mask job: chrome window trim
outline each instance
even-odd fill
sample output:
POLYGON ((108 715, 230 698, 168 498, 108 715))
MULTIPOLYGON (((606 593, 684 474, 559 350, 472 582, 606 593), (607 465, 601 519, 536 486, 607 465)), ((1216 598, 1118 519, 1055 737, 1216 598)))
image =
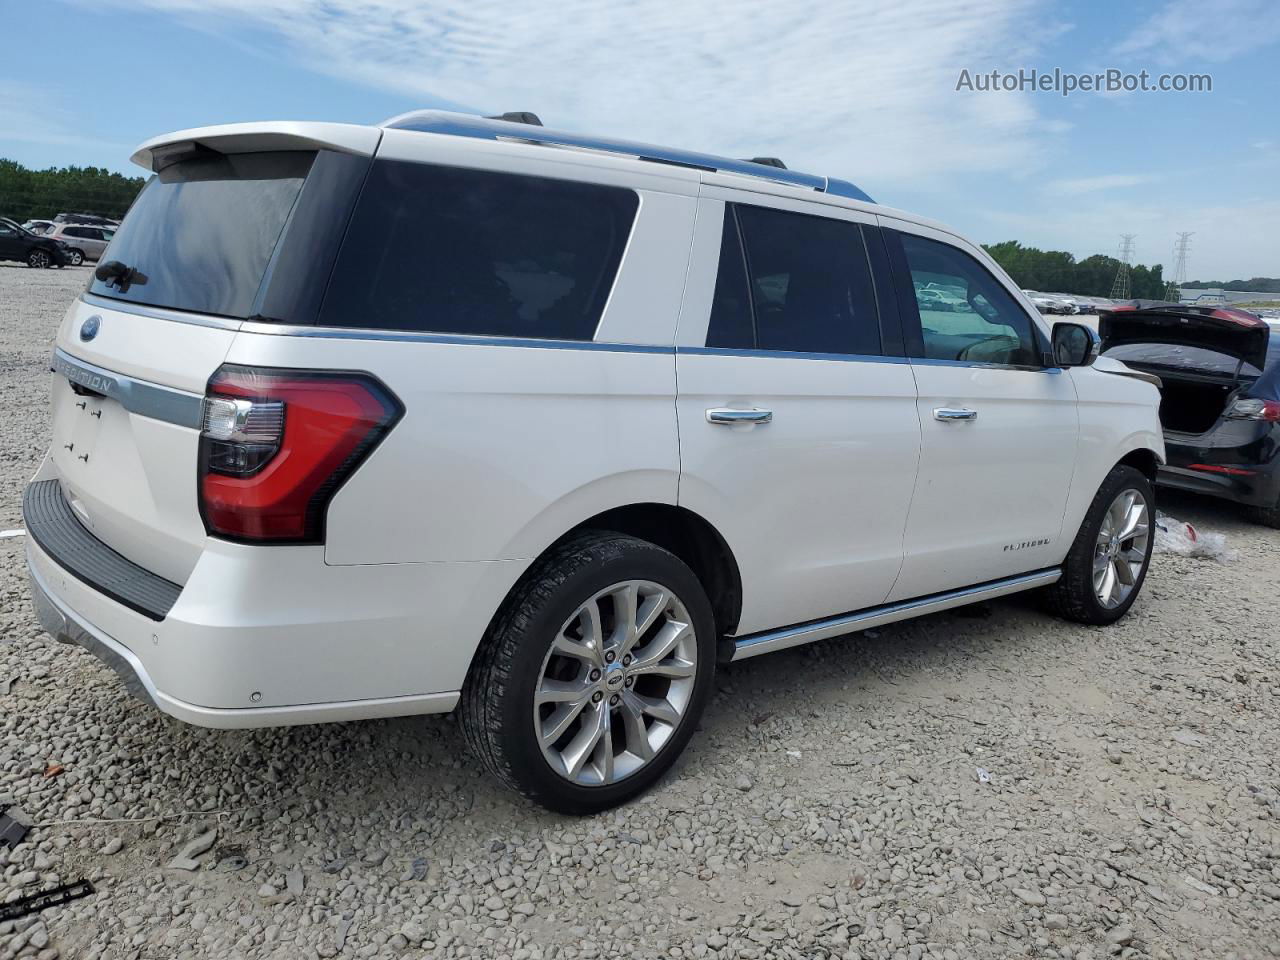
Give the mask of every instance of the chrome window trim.
POLYGON ((130 314, 174 321, 199 326, 230 330, 239 330, 245 322, 234 318, 180 311, 175 309, 158 307, 110 298, 85 291, 80 297, 81 301, 88 305, 130 314))
POLYGON ((824 361, 906 364, 910 362, 908 358, 894 355, 872 355, 770 350, 747 348, 705 347, 685 346, 681 345, 676 348, 677 355, 693 355, 734 356, 758 358, 815 360, 824 361))
POLYGON ((616 343, 603 341, 569 340, 438 333, 423 331, 404 331, 338 327, 302 327, 247 321, 240 328, 242 333, 325 339, 401 342, 418 342, 459 345, 637 353, 672 354, 676 348, 671 345, 616 343))
POLYGON ((117 373, 72 356, 60 348, 55 348, 50 371, 63 376, 71 383, 115 400, 131 413, 197 430, 202 426, 204 397, 117 373))

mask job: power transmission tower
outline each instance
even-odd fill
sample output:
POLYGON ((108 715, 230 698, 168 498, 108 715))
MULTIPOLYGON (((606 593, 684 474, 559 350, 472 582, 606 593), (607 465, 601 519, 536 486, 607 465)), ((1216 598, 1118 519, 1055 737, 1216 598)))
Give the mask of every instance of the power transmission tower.
POLYGON ((1123 234, 1121 238, 1117 258, 1120 263, 1111 293, 1111 300, 1130 300, 1130 285, 1129 266, 1133 256, 1135 234, 1123 234))
POLYGON ((1181 285, 1186 282, 1187 264, 1187 257, 1193 232, 1178 232, 1174 247, 1175 265, 1171 278, 1166 288, 1164 299, 1170 302, 1179 302, 1181 298, 1181 285))

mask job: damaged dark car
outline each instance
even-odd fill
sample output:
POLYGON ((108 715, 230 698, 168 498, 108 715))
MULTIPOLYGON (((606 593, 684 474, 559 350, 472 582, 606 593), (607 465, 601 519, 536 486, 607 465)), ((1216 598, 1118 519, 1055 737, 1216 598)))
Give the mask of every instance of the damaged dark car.
POLYGON ((1137 301, 1104 314, 1099 325, 1103 353, 1137 371, 1154 375, 1162 381, 1160 414, 1169 461, 1160 470, 1158 482, 1164 486, 1215 496, 1244 504, 1255 521, 1280 529, 1280 337, 1272 337, 1272 326, 1262 318, 1241 309, 1137 301))

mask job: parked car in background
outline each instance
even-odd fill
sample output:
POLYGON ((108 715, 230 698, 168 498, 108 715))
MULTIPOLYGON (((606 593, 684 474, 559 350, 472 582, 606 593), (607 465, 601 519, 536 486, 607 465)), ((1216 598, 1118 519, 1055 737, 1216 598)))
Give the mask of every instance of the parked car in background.
POLYGON ((64 212, 54 216, 54 222, 59 223, 78 224, 109 227, 113 228, 119 226, 120 221, 98 215, 79 213, 70 213, 64 212))
POLYGON ((67 262, 61 244, 54 239, 32 233, 12 220, 0 218, 0 260, 23 262, 33 268, 61 267, 67 262))
POLYGON ((1246 505, 1255 521, 1280 528, 1280 339, 1267 321, 1239 308, 1138 302, 1114 307, 1100 319, 1100 331, 1105 356, 1123 361, 1129 367, 1157 375, 1163 383, 1160 413, 1169 461, 1159 470, 1159 484, 1223 498, 1246 505))
POLYGON ((23 223, 22 227, 32 233, 39 235, 45 234, 49 227, 53 226, 54 222, 50 220, 33 219, 23 223))
POLYGON ((1098 626, 1118 621, 1139 595, 1154 544, 1152 480, 1163 455, 1154 385, 1095 366, 1097 334, 1079 323, 1046 324, 981 247, 930 221, 876 204, 850 182, 751 162, 436 111, 417 111, 377 125, 250 123, 183 131, 144 143, 132 159, 156 170, 55 337, 51 445, 23 500, 33 600, 47 631, 102 655, 159 709, 197 725, 249 727, 458 711, 474 760, 510 786, 557 810, 584 814, 626 801, 659 779, 693 735, 722 663, 1033 588, 1059 616, 1098 626), (953 292, 963 311, 915 294, 932 281, 953 292))
POLYGON ((1066 314, 1071 312, 1059 298, 1035 291, 1023 290, 1024 295, 1028 297, 1041 314, 1066 314))
POLYGON ((115 227, 109 227, 61 223, 55 223, 47 230, 45 235, 63 243, 68 263, 76 267, 86 260, 98 261, 115 233, 115 227))

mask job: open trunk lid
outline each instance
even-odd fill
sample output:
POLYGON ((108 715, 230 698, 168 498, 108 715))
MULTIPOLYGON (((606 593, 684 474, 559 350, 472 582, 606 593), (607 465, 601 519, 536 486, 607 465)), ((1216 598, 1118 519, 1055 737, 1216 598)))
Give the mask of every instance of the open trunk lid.
MULTIPOLYGON (((1131 305, 1121 305, 1102 315, 1099 322, 1099 330, 1103 351, 1134 344, 1169 345, 1210 351, 1228 356, 1253 368, 1255 374, 1266 366, 1270 329, 1266 321, 1247 311, 1222 307, 1218 308, 1138 301, 1131 305)), ((1125 360, 1139 360, 1137 354, 1126 352, 1125 360)))

